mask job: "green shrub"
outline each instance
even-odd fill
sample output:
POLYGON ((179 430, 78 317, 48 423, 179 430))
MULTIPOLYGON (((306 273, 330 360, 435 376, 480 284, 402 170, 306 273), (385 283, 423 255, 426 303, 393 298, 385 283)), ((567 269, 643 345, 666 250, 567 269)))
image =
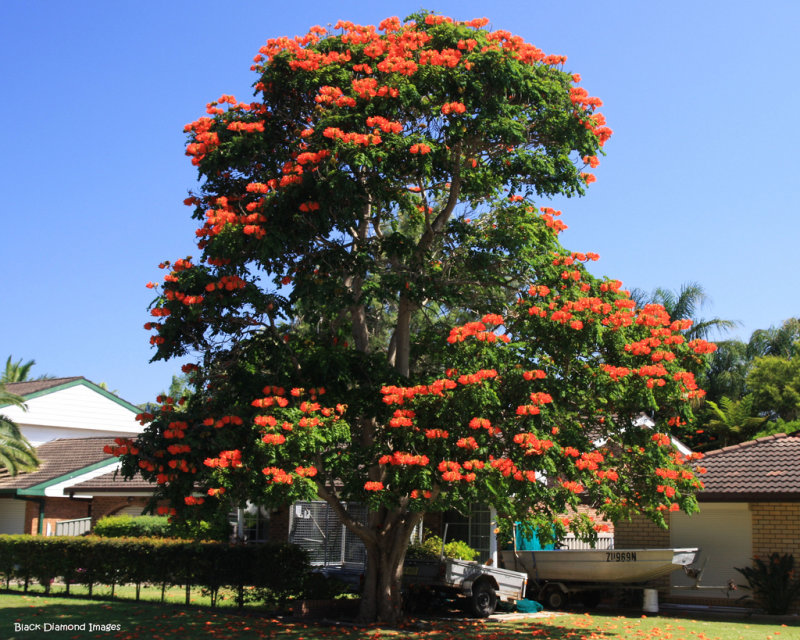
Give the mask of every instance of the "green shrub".
MULTIPOLYGON (((432 559, 439 558, 442 548, 442 540, 439 536, 431 535, 426 531, 426 536, 422 543, 412 543, 409 547, 407 554, 407 558, 428 558, 432 559)), ((465 560, 470 561, 474 560, 479 556, 479 552, 472 548, 465 542, 459 540, 455 540, 445 544, 444 549, 445 558, 465 560)))
POLYGON ((754 558, 754 565, 750 567, 736 568, 747 580, 751 591, 756 602, 769 614, 782 615, 787 613, 792 603, 800 597, 800 576, 795 575, 794 566, 794 557, 790 554, 772 553, 769 557, 769 561, 765 562, 759 558, 754 558))
POLYGON ((166 516, 139 516, 120 515, 116 516, 107 516, 100 519, 95 525, 92 534, 105 538, 124 537, 148 537, 152 538, 163 537, 170 537, 170 525, 166 516))
POLYGON ((119 515, 102 517, 96 524, 92 533, 98 536, 107 538, 118 537, 125 537, 174 538, 200 540, 213 540, 222 541, 227 540, 229 533, 227 520, 215 523, 203 521, 197 522, 178 522, 170 523, 167 516, 137 516, 119 515))

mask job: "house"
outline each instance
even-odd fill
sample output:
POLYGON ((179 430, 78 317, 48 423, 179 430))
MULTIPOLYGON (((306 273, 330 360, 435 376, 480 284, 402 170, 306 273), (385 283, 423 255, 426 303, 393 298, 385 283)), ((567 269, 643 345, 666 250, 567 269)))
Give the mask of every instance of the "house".
POLYGON ((27 410, 11 405, 2 408, 3 414, 19 426, 22 433, 34 446, 60 438, 112 437, 134 437, 142 431, 142 427, 134 417, 141 411, 138 407, 122 399, 82 377, 69 377, 6 384, 7 391, 24 399, 27 410))
POLYGON ((151 486, 141 480, 128 482, 113 476, 119 465, 117 458, 103 451, 104 446, 113 444, 113 438, 62 438, 41 444, 36 450, 41 463, 36 470, 12 476, 0 474, 0 533, 44 535, 75 535, 88 531, 97 519, 106 515, 122 513, 140 514, 153 490, 151 486))
POLYGON ((735 604, 743 594, 739 592, 728 592, 724 586, 731 580, 738 584, 747 584, 743 577, 734 568, 750 566, 754 557, 766 558, 773 552, 793 554, 800 563, 800 432, 790 434, 778 434, 708 452, 700 463, 708 471, 702 477, 705 487, 698 495, 700 513, 691 516, 681 513, 671 513, 668 530, 659 529, 643 518, 617 523, 615 531, 615 547, 620 548, 665 547, 699 547, 701 552, 697 566, 703 569, 700 585, 709 588, 693 589, 694 580, 679 573, 673 573, 670 579, 657 584, 662 601, 702 604, 735 604))
POLYGON ((7 384, 6 390, 23 398, 28 411, 14 406, 2 407, 3 414, 18 424, 22 433, 36 448, 41 464, 36 470, 14 476, 0 472, 0 533, 49 535, 84 532, 99 516, 115 513, 141 513, 152 490, 142 481, 126 482, 112 478, 119 465, 117 458, 103 451, 105 445, 112 444, 115 437, 136 437, 143 429, 135 418, 138 408, 82 377, 69 377, 7 384))

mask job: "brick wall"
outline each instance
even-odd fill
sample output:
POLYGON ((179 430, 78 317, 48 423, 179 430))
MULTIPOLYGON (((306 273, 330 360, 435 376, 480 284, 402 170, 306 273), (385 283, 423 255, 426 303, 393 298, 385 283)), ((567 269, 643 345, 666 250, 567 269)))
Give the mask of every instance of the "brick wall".
POLYGON ((752 516, 753 536, 753 555, 765 558, 774 552, 794 554, 796 562, 800 562, 800 503, 752 503, 750 507, 752 516))
POLYGON ((92 525, 93 527, 100 518, 107 516, 114 515, 119 511, 127 507, 136 506, 143 510, 148 501, 146 498, 133 498, 130 500, 125 496, 94 496, 92 500, 92 525))
POLYGON ((267 539, 272 542, 287 542, 289 534, 289 522, 290 516, 289 509, 293 507, 283 507, 278 510, 270 512, 269 521, 267 527, 267 539))
MULTIPOLYGON (((126 496, 108 496, 104 497, 95 497, 92 501, 66 498, 44 498, 44 513, 42 525, 42 535, 48 535, 48 525, 50 535, 55 535, 57 522, 88 517, 92 516, 92 527, 102 516, 111 515, 123 508, 135 505, 144 508, 147 502, 146 498, 135 498, 130 502, 126 496)), ((39 513, 39 503, 34 501, 27 501, 26 508, 24 533, 32 535, 38 535, 39 513)))
MULTIPOLYGON (((617 522, 614 528, 614 545, 616 549, 665 548, 670 548, 670 538, 669 531, 656 526, 653 522, 643 516, 636 515, 629 521, 617 522)), ((659 597, 666 595, 669 591, 671 585, 669 576, 651 581, 647 586, 659 590, 659 597)))
MULTIPOLYGON (((48 526, 50 535, 55 535, 57 521, 84 518, 89 515, 88 501, 65 498, 44 498, 44 515, 42 525, 42 535, 48 535, 48 526)), ((39 515, 39 502, 27 501, 25 519, 25 534, 38 535, 39 515)))
POLYGON ((669 531, 658 527, 645 517, 641 516, 635 516, 629 521, 623 521, 616 524, 614 530, 615 548, 619 549, 626 548, 667 548, 671 545, 669 531))

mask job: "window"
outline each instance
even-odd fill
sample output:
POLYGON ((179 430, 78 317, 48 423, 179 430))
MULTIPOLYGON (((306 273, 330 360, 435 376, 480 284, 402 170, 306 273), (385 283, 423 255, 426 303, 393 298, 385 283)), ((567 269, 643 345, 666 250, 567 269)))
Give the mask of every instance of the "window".
POLYGON ((453 509, 445 513, 443 522, 447 527, 445 542, 457 540, 465 542, 471 547, 479 552, 478 561, 485 562, 490 556, 491 513, 488 505, 482 504, 471 504, 467 516, 453 509))
MULTIPOLYGON (((263 542, 268 540, 269 513, 267 509, 258 506, 248 502, 246 508, 241 511, 241 516, 242 538, 247 542, 263 542)), ((232 511, 229 516, 229 522, 231 526, 231 531, 236 532, 240 521, 239 516, 237 511, 232 511)))

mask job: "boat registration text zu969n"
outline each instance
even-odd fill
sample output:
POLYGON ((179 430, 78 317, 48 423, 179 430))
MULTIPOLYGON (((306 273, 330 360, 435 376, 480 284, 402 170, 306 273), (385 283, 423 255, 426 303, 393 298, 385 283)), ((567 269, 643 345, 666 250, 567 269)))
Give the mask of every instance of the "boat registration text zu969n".
POLYGON ((608 551, 606 555, 606 562, 633 562, 637 561, 637 555, 635 551, 608 551))

